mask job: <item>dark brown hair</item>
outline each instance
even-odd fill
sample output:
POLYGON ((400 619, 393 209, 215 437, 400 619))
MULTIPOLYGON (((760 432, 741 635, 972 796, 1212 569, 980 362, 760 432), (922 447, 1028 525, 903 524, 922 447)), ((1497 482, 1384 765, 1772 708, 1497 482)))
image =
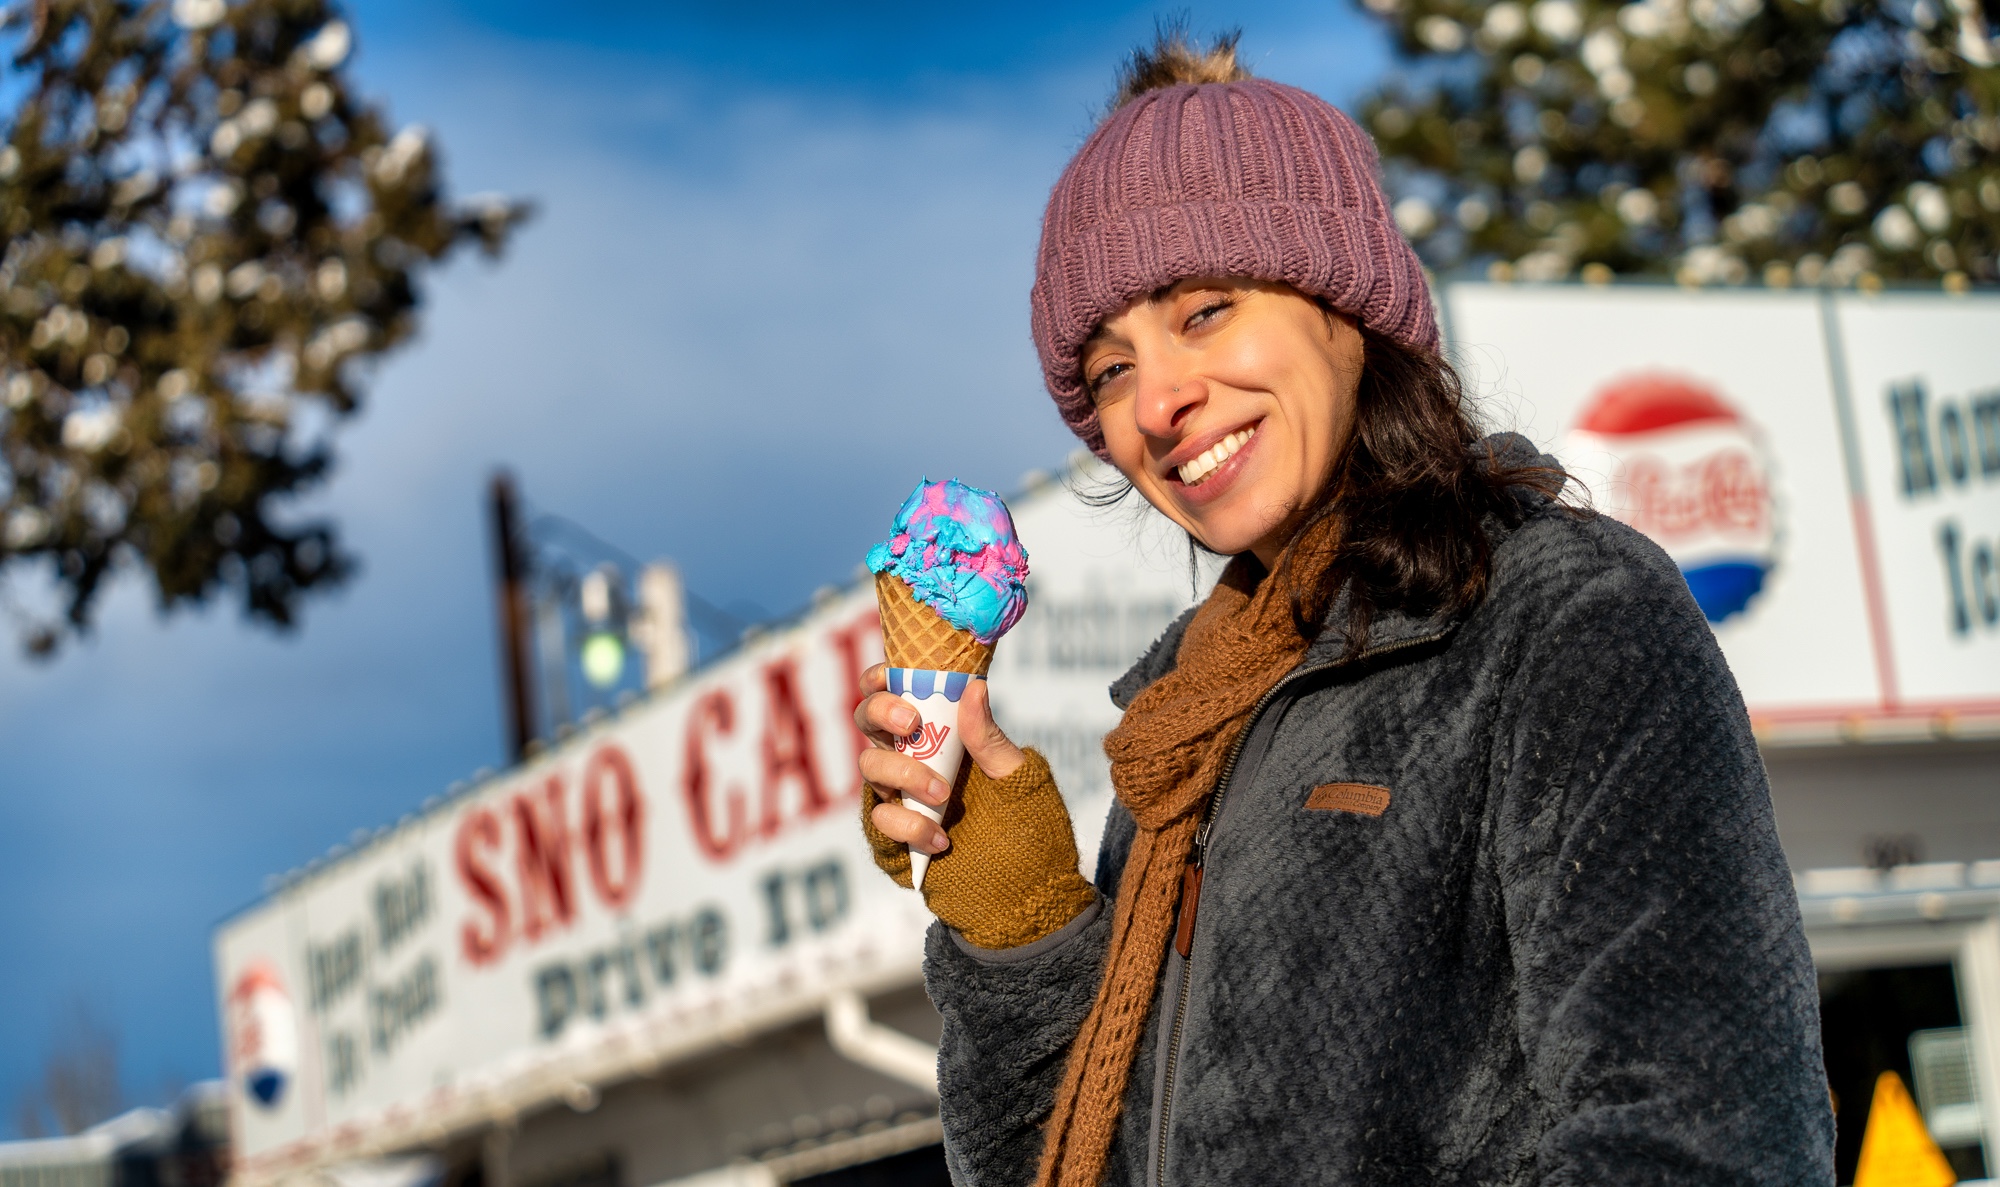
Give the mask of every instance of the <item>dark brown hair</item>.
POLYGON ((1307 638, 1320 632, 1343 586, 1349 591, 1343 629, 1348 657, 1365 650, 1370 625, 1381 611, 1396 610, 1420 617, 1457 614, 1478 605, 1488 589, 1492 562, 1491 526, 1519 524, 1528 507, 1523 497, 1557 498, 1565 478, 1560 469, 1498 457, 1469 414, 1461 381, 1451 364, 1436 353, 1413 349, 1361 326, 1365 366, 1357 389, 1355 428, 1326 488, 1294 536, 1295 541, 1331 539, 1323 580, 1294 599, 1294 620, 1307 638), (1309 528, 1330 517, 1339 520, 1338 533, 1313 533, 1309 528))

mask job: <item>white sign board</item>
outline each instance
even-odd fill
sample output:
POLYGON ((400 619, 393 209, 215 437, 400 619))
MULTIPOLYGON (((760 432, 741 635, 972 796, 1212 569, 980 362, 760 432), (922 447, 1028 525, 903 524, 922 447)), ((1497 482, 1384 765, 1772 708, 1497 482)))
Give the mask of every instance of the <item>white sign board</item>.
MULTIPOLYGON (((857 823, 859 734, 851 726, 858 672, 882 657, 872 582, 821 605, 802 621, 305 876, 220 929, 215 943, 240 1174, 254 1183, 316 1165, 428 1141, 446 1131, 524 1109, 816 1011, 829 993, 917 980, 927 911, 874 869, 857 823)), ((1164 520, 1119 509, 1091 511, 1053 484, 1015 503, 1017 526, 1031 556, 1031 609, 998 650, 990 685, 1003 722, 1053 759, 1091 854, 1109 801, 1100 736, 1117 718, 1105 688, 1192 598, 1184 552, 1161 544, 1164 520)))
POLYGON ((2000 510, 2000 302, 1912 296, 1891 300, 1841 299, 1834 331, 1845 357, 1868 514, 1879 554, 1879 587, 1891 664, 1887 674, 1892 694, 1903 703, 1920 706, 2000 705, 2000 510))
POLYGON ((1935 296, 1458 284, 1443 297, 1455 356, 1498 427, 1515 428, 1560 457, 1599 508, 1642 528, 1679 561, 1714 627, 1755 719, 1768 726, 2000 712, 2000 407, 2000 299, 1935 296))

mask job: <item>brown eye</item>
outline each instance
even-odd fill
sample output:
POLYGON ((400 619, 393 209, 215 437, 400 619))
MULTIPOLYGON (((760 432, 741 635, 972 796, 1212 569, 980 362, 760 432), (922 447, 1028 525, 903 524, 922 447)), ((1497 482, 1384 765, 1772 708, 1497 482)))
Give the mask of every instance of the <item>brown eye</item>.
POLYGON ((1105 367, 1094 374, 1087 381, 1086 387, 1093 399, 1097 398, 1105 387, 1131 369, 1128 363, 1116 363, 1105 367))
POLYGON ((1195 329, 1213 320, 1216 316, 1232 307, 1235 302, 1226 298, 1218 298, 1205 303, 1190 315, 1185 324, 1185 329, 1195 329))

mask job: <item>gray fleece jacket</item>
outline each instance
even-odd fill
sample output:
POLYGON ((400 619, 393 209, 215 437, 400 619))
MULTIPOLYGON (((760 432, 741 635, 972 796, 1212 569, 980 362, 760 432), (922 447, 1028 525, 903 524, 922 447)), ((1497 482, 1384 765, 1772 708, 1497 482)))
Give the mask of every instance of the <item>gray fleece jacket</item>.
MULTIPOLYGON (((1832 1184, 1833 1122, 1820 1049, 1815 979, 1746 709, 1714 639, 1673 563, 1645 537, 1607 517, 1580 518, 1536 498, 1520 527, 1498 529, 1490 595, 1460 621, 1379 616, 1362 657, 1344 663, 1333 631, 1266 697, 1221 794, 1187 961, 1170 949, 1128 1091, 1106 1181, 1124 1187, 1240 1184, 1477 1185, 1832 1184)), ((1030 1183, 1065 1056, 1098 987, 1112 904, 1135 828, 1129 813, 1114 805, 1096 868, 1100 902, 1059 933, 1020 950, 978 950, 939 925, 930 933, 925 980, 944 1021, 939 1068, 947 1162, 962 1187, 1030 1183)), ((1185 617, 1112 690, 1120 707, 1172 667, 1185 617)))

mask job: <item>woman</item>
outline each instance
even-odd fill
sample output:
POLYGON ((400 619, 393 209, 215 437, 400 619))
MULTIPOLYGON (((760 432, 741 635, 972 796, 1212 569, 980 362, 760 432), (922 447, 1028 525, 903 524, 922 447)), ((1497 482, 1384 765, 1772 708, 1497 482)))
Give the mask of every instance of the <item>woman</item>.
POLYGON ((925 979, 944 1020, 939 1073, 947 1156, 959 1184, 1831 1183, 1832 1121, 1819 1051, 1815 981, 1744 707, 1714 640, 1672 562, 1637 532, 1560 504, 1561 473, 1517 437, 1478 438, 1443 359, 1423 272, 1389 217, 1366 136, 1310 94, 1246 77, 1227 42, 1205 56, 1169 42, 1134 60, 1119 105, 1073 159, 1050 197, 1033 293, 1033 329, 1049 389, 1070 428, 1201 546, 1232 557, 1211 597, 1170 629, 1111 693, 1126 715, 1106 740, 1116 795, 1092 884, 1081 877, 1070 822, 1045 762, 993 725, 980 684, 960 708, 971 759, 948 835, 898 800, 946 803, 951 790, 887 744, 918 722, 874 669, 864 680, 864 822, 879 865, 908 886, 907 845, 935 854, 923 891, 935 915, 925 979))

